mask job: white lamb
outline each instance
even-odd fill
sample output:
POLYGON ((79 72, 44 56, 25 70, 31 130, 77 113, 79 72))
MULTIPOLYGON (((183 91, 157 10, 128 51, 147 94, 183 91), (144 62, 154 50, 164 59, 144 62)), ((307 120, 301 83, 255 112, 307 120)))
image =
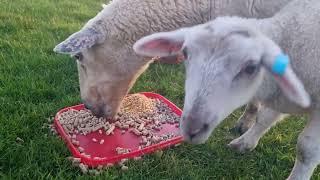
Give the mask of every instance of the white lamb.
POLYGON ((281 118, 282 113, 293 114, 309 114, 309 120, 304 130, 299 136, 297 146, 297 156, 294 167, 288 179, 304 180, 310 178, 314 170, 320 162, 320 44, 320 0, 294 0, 273 17, 261 20, 253 19, 246 19, 235 17, 222 17, 208 23, 190 28, 186 28, 175 31, 154 34, 141 39, 134 46, 135 51, 140 54, 150 56, 166 56, 182 52, 187 59, 185 63, 187 76, 186 81, 186 92, 183 116, 181 127, 182 133, 186 141, 193 143, 204 143, 218 124, 237 108, 253 100, 260 102, 264 108, 259 111, 257 121, 247 132, 240 137, 232 141, 229 145, 233 148, 241 152, 254 149, 259 140, 275 122, 281 118), (291 55, 290 60, 284 53, 291 55))
MULTIPOLYGON (((70 54, 77 59, 78 68, 80 83, 81 96, 87 107, 93 111, 96 115, 110 117, 116 113, 123 98, 128 92, 136 80, 145 70, 152 61, 149 60, 135 54, 132 48, 134 42, 143 36, 156 32, 173 30, 182 27, 190 26, 206 22, 210 19, 223 14, 238 15, 246 17, 266 17, 274 14, 290 0, 194 0, 114 0, 101 11, 97 16, 92 19, 80 30, 55 47, 54 51, 59 53, 70 54)), ((249 111, 245 117, 250 120, 254 116, 254 112, 249 111)))

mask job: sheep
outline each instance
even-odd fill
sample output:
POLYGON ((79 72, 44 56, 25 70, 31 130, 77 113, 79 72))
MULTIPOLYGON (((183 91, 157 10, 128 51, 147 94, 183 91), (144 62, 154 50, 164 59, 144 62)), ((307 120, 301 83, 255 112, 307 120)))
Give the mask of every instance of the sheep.
POLYGON ((196 2, 192 0, 114 0, 109 4, 103 6, 103 10, 85 24, 81 30, 73 34, 54 48, 55 52, 63 54, 69 54, 77 60, 77 64, 79 76, 81 97, 86 107, 91 110, 98 116, 113 117, 119 109, 120 104, 123 98, 128 92, 137 79, 148 67, 152 61, 147 58, 143 58, 135 54, 132 48, 133 43, 141 37, 155 32, 172 30, 182 27, 186 27, 206 22, 211 18, 215 17, 219 14, 228 14, 228 11, 233 14, 248 17, 252 16, 257 17, 271 15, 278 11, 283 5, 291 0, 266 0, 262 1, 234 0, 199 0, 196 2))
POLYGON ((320 62, 319 58, 320 52, 320 0, 294 0, 286 6, 272 18, 259 19, 248 19, 237 17, 220 17, 213 21, 192 27, 179 29, 174 31, 157 33, 142 38, 135 43, 133 47, 138 54, 149 56, 157 56, 164 57, 182 52, 186 58, 185 63, 186 70, 185 99, 181 125, 181 133, 186 141, 195 144, 200 144, 205 142, 217 125, 233 111, 243 105, 253 100, 259 102, 264 108, 258 112, 257 122, 244 134, 230 143, 230 147, 241 152, 245 152, 254 149, 263 135, 280 119, 289 114, 309 114, 308 122, 298 138, 296 160, 293 168, 288 179, 304 180, 311 178, 314 170, 320 162, 320 62))

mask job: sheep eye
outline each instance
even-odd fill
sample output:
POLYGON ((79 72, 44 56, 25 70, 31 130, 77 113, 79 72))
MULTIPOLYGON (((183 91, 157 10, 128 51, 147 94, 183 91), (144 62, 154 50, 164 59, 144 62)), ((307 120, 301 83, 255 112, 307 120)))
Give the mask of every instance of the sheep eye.
POLYGON ((257 65, 249 65, 245 67, 244 72, 249 75, 251 75, 255 73, 257 69, 257 65))
POLYGON ((235 76, 233 80, 235 81, 241 79, 243 77, 248 77, 249 75, 249 77, 255 74, 259 70, 260 64, 254 64, 254 62, 248 62, 247 65, 244 66, 239 73, 235 76))
POLYGON ((188 55, 187 48, 184 48, 182 52, 185 59, 189 58, 188 57, 188 55))
POLYGON ((77 53, 79 54, 74 55, 74 58, 79 61, 80 61, 84 58, 83 57, 82 53, 77 53))

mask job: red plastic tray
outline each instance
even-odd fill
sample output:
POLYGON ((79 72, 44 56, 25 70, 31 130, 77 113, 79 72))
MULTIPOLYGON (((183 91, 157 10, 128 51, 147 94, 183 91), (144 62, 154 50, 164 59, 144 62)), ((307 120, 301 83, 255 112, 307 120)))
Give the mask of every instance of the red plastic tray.
MULTIPOLYGON (((91 167, 95 167, 99 165, 105 165, 109 163, 115 163, 120 161, 125 158, 129 159, 147 154, 149 154, 158 150, 166 148, 182 142, 182 136, 179 135, 179 130, 175 125, 167 124, 162 125, 163 129, 155 134, 163 134, 174 133, 178 135, 175 137, 163 142, 149 146, 139 150, 139 143, 141 138, 129 132, 122 134, 120 130, 116 128, 114 132, 114 135, 108 136, 104 134, 99 134, 98 131, 90 133, 85 136, 77 133, 77 140, 84 149, 85 154, 91 155, 91 158, 81 155, 77 148, 77 147, 72 144, 71 140, 68 136, 59 122, 58 119, 59 114, 60 114, 71 109, 79 110, 84 109, 84 104, 74 106, 65 108, 61 110, 56 114, 54 122, 56 128, 59 134, 66 143, 73 156, 77 158, 81 158, 81 162, 91 167), (131 149, 130 153, 119 155, 115 152, 116 147, 119 147, 131 149), (105 139, 103 144, 96 143, 92 141, 92 138, 96 138, 99 142, 101 139, 105 139)), ((178 107, 168 100, 162 96, 158 94, 147 92, 142 93, 147 97, 150 98, 160 99, 170 107, 174 113, 181 117, 182 111, 178 107)))

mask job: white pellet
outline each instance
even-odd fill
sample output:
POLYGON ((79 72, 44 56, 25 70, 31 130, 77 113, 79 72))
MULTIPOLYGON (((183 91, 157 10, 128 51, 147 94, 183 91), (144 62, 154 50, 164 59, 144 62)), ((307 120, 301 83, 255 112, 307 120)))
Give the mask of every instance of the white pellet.
POLYGON ((113 125, 106 131, 106 135, 110 135, 112 132, 113 134, 113 132, 115 128, 115 126, 113 125))
POLYGON ((141 123, 138 129, 140 131, 142 131, 144 129, 145 123, 141 123))
POLYGON ((128 167, 124 165, 121 167, 121 170, 126 171, 128 170, 128 167))
POLYGON ((71 138, 74 139, 76 139, 76 134, 73 134, 71 138))
POLYGON ((80 162, 79 167, 82 173, 86 174, 87 172, 88 174, 88 169, 82 162, 81 164, 80 162))
POLYGON ((101 145, 104 144, 104 139, 101 139, 103 140, 99 140, 101 141, 99 142, 101 145))
POLYGON ((78 147, 79 152, 82 153, 84 152, 84 148, 80 147, 78 147))
POLYGON ((138 130, 135 128, 133 129, 132 130, 132 131, 135 135, 140 136, 142 133, 138 130))
POLYGON ((81 162, 81 158, 73 158, 72 162, 75 163, 80 163, 81 162))
POLYGON ((107 163, 106 166, 107 168, 112 167, 115 165, 112 163, 107 163))
POLYGON ((119 162, 122 164, 126 163, 128 160, 129 159, 123 159, 119 162))
POLYGON ((73 145, 78 146, 80 145, 79 141, 77 141, 73 139, 72 142, 73 145))
POLYGON ((139 156, 137 157, 132 158, 136 161, 141 160, 143 158, 139 156))

